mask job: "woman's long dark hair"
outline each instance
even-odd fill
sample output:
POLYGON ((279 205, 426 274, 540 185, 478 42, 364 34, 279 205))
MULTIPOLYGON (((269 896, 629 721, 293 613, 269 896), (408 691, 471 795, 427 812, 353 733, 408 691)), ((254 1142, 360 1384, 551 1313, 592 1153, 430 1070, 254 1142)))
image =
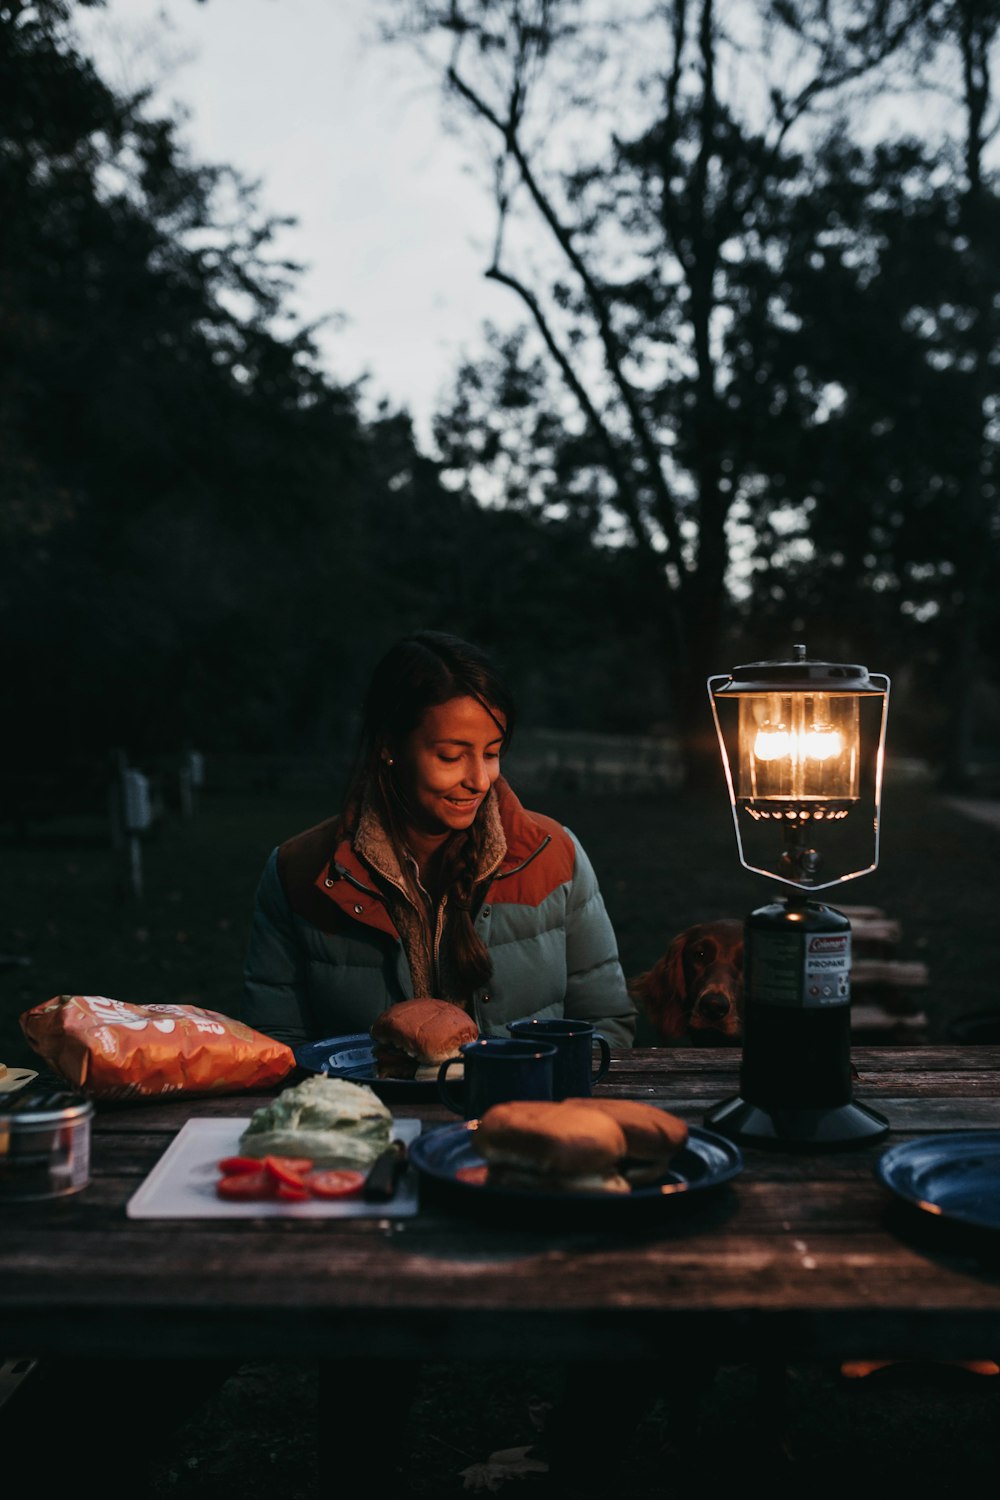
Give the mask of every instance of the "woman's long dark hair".
MULTIPOLYGON (((399 746, 418 726, 427 710, 457 697, 474 697, 496 721, 502 734, 501 751, 508 749, 516 716, 513 695, 499 668, 483 650, 455 636, 443 632, 423 631, 408 635, 391 647, 376 665, 365 696, 358 755, 341 816, 341 831, 352 834, 363 807, 368 804, 383 823, 404 872, 403 833, 409 811, 396 766, 387 762, 386 753, 399 746)), ((475 929, 472 908, 475 878, 486 827, 479 814, 467 831, 453 835, 448 848, 449 954, 455 977, 467 995, 487 980, 493 970, 487 949, 475 929)))

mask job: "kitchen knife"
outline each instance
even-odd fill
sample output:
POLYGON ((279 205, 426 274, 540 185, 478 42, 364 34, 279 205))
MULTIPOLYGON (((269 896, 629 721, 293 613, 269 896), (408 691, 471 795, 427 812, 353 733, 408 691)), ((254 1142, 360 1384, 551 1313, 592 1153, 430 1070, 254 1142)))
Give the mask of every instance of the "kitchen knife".
POLYGON ((375 1161, 368 1172, 362 1192, 364 1198, 368 1201, 387 1202, 394 1196, 401 1176, 407 1165, 407 1152, 405 1142, 395 1140, 375 1161))

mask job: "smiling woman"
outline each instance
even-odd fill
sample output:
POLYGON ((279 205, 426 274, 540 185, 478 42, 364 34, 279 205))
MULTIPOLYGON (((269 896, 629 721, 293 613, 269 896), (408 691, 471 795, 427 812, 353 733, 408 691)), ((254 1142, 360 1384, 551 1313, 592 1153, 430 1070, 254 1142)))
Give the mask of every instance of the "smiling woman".
POLYGON ((434 996, 463 1006, 482 1035, 506 1035, 507 1022, 524 1017, 568 1015, 595 1021, 613 1044, 631 1045, 636 1017, 619 962, 616 939, 590 862, 575 836, 558 821, 526 810, 501 774, 500 762, 514 729, 513 695, 496 666, 481 649, 450 635, 423 631, 400 640, 377 664, 366 695, 357 767, 340 813, 274 849, 260 879, 246 963, 242 1019, 291 1046, 368 1029, 389 1006, 412 997, 434 996))

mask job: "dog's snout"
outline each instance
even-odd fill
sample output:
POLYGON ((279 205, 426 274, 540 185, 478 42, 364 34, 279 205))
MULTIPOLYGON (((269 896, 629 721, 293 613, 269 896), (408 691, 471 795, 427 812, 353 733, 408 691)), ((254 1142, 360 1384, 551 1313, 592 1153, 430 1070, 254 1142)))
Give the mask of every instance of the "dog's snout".
POLYGON ((708 1019, 715 1021, 719 1020, 729 1012, 731 1004, 730 999, 727 995, 716 991, 712 991, 702 994, 699 998, 697 1004, 697 1010, 708 1019))

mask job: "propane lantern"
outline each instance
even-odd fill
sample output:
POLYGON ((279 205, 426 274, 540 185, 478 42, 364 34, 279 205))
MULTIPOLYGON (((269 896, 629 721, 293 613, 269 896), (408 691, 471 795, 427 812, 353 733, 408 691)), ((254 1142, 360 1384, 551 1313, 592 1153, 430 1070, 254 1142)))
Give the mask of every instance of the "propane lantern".
POLYGON ((879 822, 889 681, 859 665, 809 660, 804 645, 795 645, 791 661, 755 662, 708 679, 708 690, 726 776, 740 860, 746 869, 776 879, 787 891, 745 918, 743 1047, 738 1094, 708 1112, 705 1123, 732 1139, 762 1146, 819 1149, 874 1142, 889 1132, 887 1119, 853 1098, 850 1011, 851 927, 845 915, 815 898, 816 893, 874 870, 878 862, 879 822))

